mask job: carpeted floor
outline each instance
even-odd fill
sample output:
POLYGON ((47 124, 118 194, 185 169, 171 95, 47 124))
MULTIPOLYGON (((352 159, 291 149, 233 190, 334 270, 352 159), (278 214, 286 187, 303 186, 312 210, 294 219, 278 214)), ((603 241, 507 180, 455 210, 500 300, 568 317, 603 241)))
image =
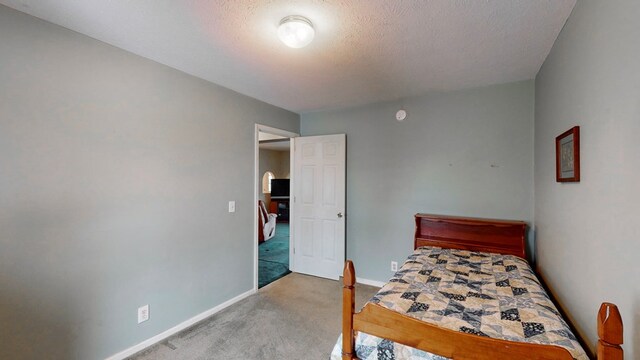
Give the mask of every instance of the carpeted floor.
MULTIPOLYGON (((209 318, 130 358, 132 360, 167 360, 171 359, 192 360, 216 359, 235 360, 275 360, 290 359, 327 360, 330 353, 341 331, 341 308, 342 288, 339 282, 294 273, 261 289, 255 294, 209 318)), ((357 285, 357 307, 361 307, 378 289, 374 287, 363 285, 357 285)))
POLYGON ((259 266, 258 273, 259 277, 258 282, 260 288, 290 273, 289 266, 289 223, 277 223, 275 236, 259 245, 259 266))

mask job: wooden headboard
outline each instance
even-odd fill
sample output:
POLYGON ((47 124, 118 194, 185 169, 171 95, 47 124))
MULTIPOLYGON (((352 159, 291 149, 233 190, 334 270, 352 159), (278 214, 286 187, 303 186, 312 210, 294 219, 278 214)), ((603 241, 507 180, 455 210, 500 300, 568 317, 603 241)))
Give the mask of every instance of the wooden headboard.
POLYGON ((518 256, 526 259, 525 248, 526 222, 516 221, 475 218, 426 214, 415 214, 416 225, 415 234, 414 249, 423 246, 435 246, 439 247, 489 252, 518 256))

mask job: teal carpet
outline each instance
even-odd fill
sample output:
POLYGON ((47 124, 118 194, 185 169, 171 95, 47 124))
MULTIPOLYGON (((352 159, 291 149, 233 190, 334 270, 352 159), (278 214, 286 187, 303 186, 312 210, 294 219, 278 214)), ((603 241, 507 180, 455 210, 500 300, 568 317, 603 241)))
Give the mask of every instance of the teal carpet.
POLYGON ((289 266, 289 223, 277 223, 275 236, 259 245, 259 268, 258 272, 259 278, 259 288, 264 286, 290 273, 289 266))

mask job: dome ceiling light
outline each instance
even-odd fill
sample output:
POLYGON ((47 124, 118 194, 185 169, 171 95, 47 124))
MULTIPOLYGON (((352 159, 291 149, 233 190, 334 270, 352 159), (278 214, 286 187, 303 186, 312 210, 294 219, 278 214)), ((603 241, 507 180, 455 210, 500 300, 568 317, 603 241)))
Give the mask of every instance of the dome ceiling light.
POLYGON ((311 22, 311 21, 304 17, 296 15, 288 16, 282 19, 278 28, 278 36, 283 43, 292 48, 301 48, 308 45, 314 39, 315 31, 311 22))

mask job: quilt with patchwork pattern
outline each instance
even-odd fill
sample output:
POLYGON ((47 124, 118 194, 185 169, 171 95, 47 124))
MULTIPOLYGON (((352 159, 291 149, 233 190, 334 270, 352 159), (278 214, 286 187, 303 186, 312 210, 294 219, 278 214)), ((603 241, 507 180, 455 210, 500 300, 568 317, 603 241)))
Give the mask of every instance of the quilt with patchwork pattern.
MULTIPOLYGON (((546 293, 526 261, 515 256, 431 247, 422 247, 416 249, 390 281, 369 301, 387 308, 444 328, 498 339, 560 346, 568 350, 576 360, 588 360, 588 357, 546 293)), ((361 360, 399 360, 403 359, 420 360, 441 360, 445 358, 359 332, 356 341, 356 353, 361 360)), ((331 353, 331 360, 341 360, 341 338, 331 353)))

